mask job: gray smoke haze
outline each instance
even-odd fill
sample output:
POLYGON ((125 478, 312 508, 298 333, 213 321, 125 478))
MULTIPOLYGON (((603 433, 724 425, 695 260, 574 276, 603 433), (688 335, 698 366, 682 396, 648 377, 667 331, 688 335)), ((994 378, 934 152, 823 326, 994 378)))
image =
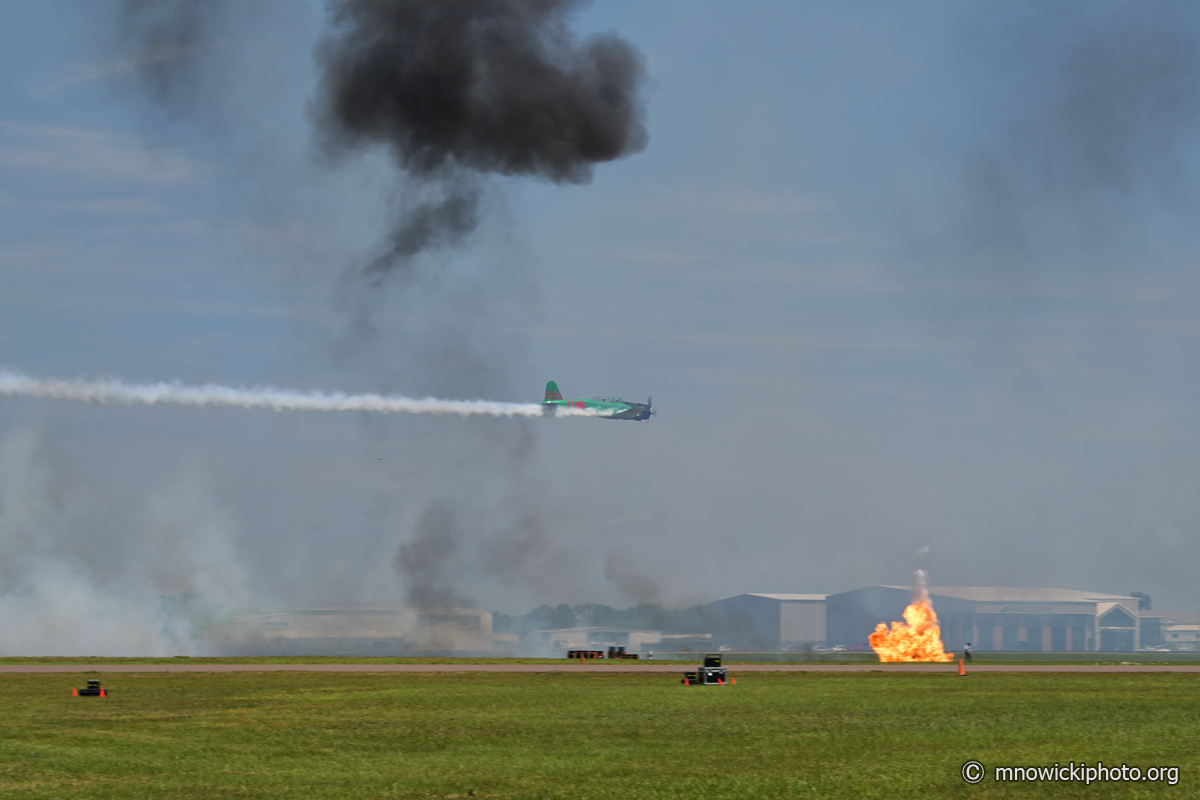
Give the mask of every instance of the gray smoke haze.
POLYGON ((549 532, 547 519, 551 514, 545 503, 529 494, 527 487, 499 484, 501 488, 495 502, 482 503, 462 496, 435 499, 426 506, 406 539, 399 545, 392 566, 400 576, 406 604, 419 607, 443 603, 474 605, 484 597, 505 595, 535 604, 577 571, 563 545, 549 532))
POLYGON ((115 21, 120 50, 146 93, 158 107, 173 117, 203 117, 208 110, 196 107, 204 93, 203 88, 213 77, 208 65, 227 18, 237 4, 216 0, 210 3, 191 0, 124 0, 117 8, 115 21))
MULTIPOLYGON (((160 591, 124 562, 126 524, 149 519, 149 501, 199 477, 196 536, 214 519, 232 520, 220 537, 249 577, 249 611, 329 603, 422 603, 449 597, 513 614, 547 603, 701 602, 742 592, 835 592, 876 583, 903 584, 917 565, 946 585, 1028 585, 1153 594, 1159 608, 1195 607, 1197 433, 1197 201, 1200 5, 1153 0, 963 4, 680 3, 556 5, 573 54, 610 27, 637 43, 660 80, 653 97, 654 147, 622 162, 581 161, 596 177, 589 187, 500 147, 477 150, 479 125, 443 142, 398 125, 386 92, 356 128, 337 119, 334 88, 356 68, 350 43, 371 40, 355 5, 286 0, 205 3, 63 0, 70 13, 125 27, 115 55, 92 60, 48 33, 41 4, 7 4, 1 13, 14 46, 0 138, 5 214, 0 361, 42 376, 96 376, 417 397, 537 401, 549 377, 570 393, 652 394, 670 411, 649 426, 475 417, 288 415, 215 408, 105 407, 5 398, 3 432, 42 417, 49 440, 81 451, 50 462, 41 527, 72 543, 56 561, 75 565, 96 605, 127 608, 138 630, 158 631, 138 605, 156 606, 160 591), (37 99, 22 90, 95 74, 37 99), (131 604, 117 574, 144 588, 131 604), (928 564, 911 559, 928 542, 928 564)), ((441 12, 510 7, 445 0, 441 12)), ((82 617, 74 603, 59 605, 64 625, 82 617)), ((200 591, 172 578, 162 592, 200 591)))
POLYGON ((5 621, 0 628, 0 655, 62 655, 203 654, 199 632, 224 622, 250 602, 250 578, 239 559, 240 533, 238 521, 214 500, 203 477, 191 474, 153 491, 112 503, 78 485, 61 465, 64 455, 54 453, 37 429, 25 428, 8 430, 0 440, 0 611, 5 621))
POLYGON ((604 577, 619 590, 622 596, 630 599, 635 604, 654 603, 662 600, 662 591, 656 580, 637 568, 634 556, 628 546, 611 549, 605 558, 604 569, 604 577))
MULTIPOLYGON (((610 33, 578 42, 568 26, 569 14, 581 5, 571 0, 472 0, 468 2, 340 0, 331 4, 332 29, 319 45, 317 57, 323 71, 312 111, 328 151, 384 147, 401 172, 405 196, 383 252, 361 270, 373 292, 396 271, 411 281, 415 258, 426 251, 451 249, 462 244, 479 226, 484 175, 521 176, 561 183, 587 184, 594 165, 642 150, 646 141, 640 92, 646 80, 641 55, 629 44, 610 33)), ((513 574, 545 552, 540 511, 527 505, 516 518, 501 517, 501 532, 492 532, 491 516, 474 513, 467 497, 433 499, 393 559, 410 603, 468 602, 461 586, 466 555, 488 554, 473 567, 488 576, 513 574)), ((508 483, 524 467, 529 430, 490 443, 503 457, 495 482, 508 483)), ((445 340, 429 341, 441 368, 452 364, 455 382, 486 369, 483 359, 464 346, 446 353, 445 340)), ((358 295, 352 331, 358 340, 374 341, 378 294, 358 295)), ((516 480, 503 504, 524 495, 516 480)))
POLYGON ((108 88, 123 98, 134 97, 133 110, 154 145, 185 139, 190 149, 209 151, 245 182, 274 180, 269 163, 272 150, 279 151, 282 137, 278 126, 295 124, 285 117, 275 118, 269 97, 294 78, 297 60, 265 56, 286 51, 303 34, 308 12, 297 4, 275 0, 247 3, 232 0, 112 0, 106 3, 86 4, 78 17, 90 28, 82 32, 87 47, 100 47, 98 59, 109 76, 108 88))
POLYGON ((472 535, 460 526, 453 503, 436 501, 426 509, 415 525, 409 540, 401 544, 392 565, 402 577, 406 602, 417 607, 446 603, 466 605, 472 602, 470 598, 459 594, 447 573, 449 562, 456 555, 464 539, 472 535))
POLYGON ((1200 28, 1189 3, 1040 4, 1001 25, 989 14, 969 38, 979 50, 964 61, 974 99, 971 123, 984 132, 976 145, 961 155, 961 167, 942 202, 927 209, 913 240, 915 251, 932 269, 931 288, 980 287, 1001 295, 1027 291, 1040 282, 1082 284, 1097 281, 1129 255, 1129 246, 1172 233, 1162 225, 1187 226, 1200 204, 1192 146, 1200 127, 1200 28))
MULTIPOLYGON (((219 195, 259 223, 324 224, 312 201, 330 175, 362 175, 383 164, 368 192, 382 194, 383 227, 332 250, 299 256, 323 265, 342 324, 322 346, 351 385, 362 391, 475 398, 512 396, 509 368, 523 357, 523 340, 505 315, 536 303, 524 248, 510 237, 500 178, 518 178, 577 185, 589 183, 596 165, 635 153, 647 145, 642 95, 646 82, 644 60, 635 47, 611 33, 579 38, 570 28, 577 0, 331 1, 327 18, 306 33, 317 36, 315 49, 303 39, 305 10, 288 3, 116 0, 109 44, 120 67, 117 88, 134 99, 154 143, 182 141, 205 155, 219 195), (274 51, 308 46, 314 82, 305 105, 282 111, 271 88, 281 67, 263 57, 259 38, 271 39, 274 51), (276 145, 297 110, 310 128, 307 154, 276 145), (485 256, 466 254, 486 231, 485 256)), ((563 515, 527 475, 536 429, 524 420, 456 428, 363 420, 364 448, 398 462, 390 448, 403 441, 404 457, 393 493, 370 501, 360 542, 348 541, 335 556, 317 532, 300 534, 289 571, 324 594, 306 601, 494 602, 498 596, 538 604, 537 593, 569 582, 575 559, 563 515), (392 539, 391 568, 398 582, 389 595, 347 560, 376 552, 392 539), (304 552, 325 552, 328 568, 318 580, 302 574, 304 552)), ((254 596, 247 606, 270 602, 254 596)))

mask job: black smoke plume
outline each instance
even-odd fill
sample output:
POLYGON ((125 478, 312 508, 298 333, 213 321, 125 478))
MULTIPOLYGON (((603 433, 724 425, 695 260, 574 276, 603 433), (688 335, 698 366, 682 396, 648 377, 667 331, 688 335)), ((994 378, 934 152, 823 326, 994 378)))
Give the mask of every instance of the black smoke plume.
POLYGON ((461 527, 452 502, 436 501, 429 506, 415 525, 412 538, 401 544, 393 561, 393 566, 403 579, 406 600, 411 605, 419 607, 441 604, 454 604, 465 605, 471 601, 457 592, 447 569, 459 549, 463 539, 470 535, 461 527))
POLYGON ((450 494, 430 501, 398 546, 391 565, 400 579, 405 602, 415 607, 443 604, 470 605, 479 601, 478 592, 493 592, 498 586, 511 597, 534 601, 558 588, 559 576, 566 572, 565 554, 549 533, 546 512, 538 500, 517 486, 509 485, 491 503, 450 494))
POLYGON ((643 58, 632 45, 612 34, 596 35, 579 42, 566 24, 577 0, 337 0, 332 5, 332 30, 318 46, 318 60, 324 70, 313 109, 326 146, 333 151, 383 145, 426 195, 397 220, 387 252, 368 266, 368 276, 378 279, 426 249, 458 244, 477 227, 479 216, 479 180, 483 175, 528 176, 558 183, 589 183, 594 165, 636 152, 646 145, 640 92, 645 83, 643 58))
POLYGON ((646 144, 638 91, 644 81, 642 58, 631 45, 611 34, 595 36, 578 45, 566 25, 567 13, 580 4, 571 0, 341 0, 334 4, 334 32, 321 46, 319 57, 325 69, 321 88, 326 132, 346 144, 386 143, 405 169, 425 176, 453 167, 512 175, 533 175, 558 182, 587 183, 593 164, 612 160, 641 149, 646 144))

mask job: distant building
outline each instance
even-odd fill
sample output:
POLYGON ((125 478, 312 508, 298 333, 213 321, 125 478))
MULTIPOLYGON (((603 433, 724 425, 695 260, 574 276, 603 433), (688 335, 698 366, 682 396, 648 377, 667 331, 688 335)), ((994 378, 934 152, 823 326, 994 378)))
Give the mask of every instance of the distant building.
POLYGON ((1200 612, 1154 611, 1142 615, 1140 621, 1140 636, 1142 645, 1148 647, 1165 648, 1170 650, 1192 652, 1200 650, 1200 612))
POLYGON ((1173 651, 1192 652, 1200 650, 1200 624, 1176 624, 1162 625, 1163 646, 1173 651))
POLYGON ((1142 613, 1139 617, 1139 643, 1142 648, 1160 648, 1164 646, 1162 632, 1162 616, 1148 616, 1142 613))
POLYGON ((233 630, 227 642, 229 648, 239 651, 304 655, 325 654, 360 655, 396 655, 414 652, 468 652, 491 651, 496 644, 502 647, 515 644, 515 637, 493 634, 491 613, 449 605, 442 605, 413 609, 403 609, 396 607, 346 604, 235 617, 233 630))
POLYGON ((483 651, 492 649, 493 639, 493 619, 491 613, 444 604, 414 609, 408 609, 403 612, 403 623, 405 634, 405 649, 429 651, 483 651))
MULTIPOLYGON (((1053 652, 1093 651, 1127 652, 1139 649, 1138 599, 1133 597, 1060 589, 976 587, 929 587, 929 594, 938 617, 944 647, 953 653, 970 641, 976 651, 1030 651, 1053 652)), ((912 599, 912 588, 903 586, 875 586, 827 596, 827 644, 847 646, 866 645, 867 638, 879 622, 902 621, 902 612, 912 599)))
POLYGON ((536 650, 549 650, 553 652, 577 649, 605 649, 609 647, 625 647, 629 653, 639 652, 651 645, 659 645, 662 639, 661 632, 600 626, 534 631, 527 636, 527 645, 536 650))
POLYGON ((757 650, 776 650, 808 644, 823 645, 826 639, 826 596, 819 594, 767 594, 749 593, 719 600, 710 604, 715 622, 722 631, 718 638, 723 642, 757 650))
POLYGON ((692 634, 665 634, 661 636, 660 646, 663 651, 706 651, 713 650, 713 633, 694 633, 692 634))

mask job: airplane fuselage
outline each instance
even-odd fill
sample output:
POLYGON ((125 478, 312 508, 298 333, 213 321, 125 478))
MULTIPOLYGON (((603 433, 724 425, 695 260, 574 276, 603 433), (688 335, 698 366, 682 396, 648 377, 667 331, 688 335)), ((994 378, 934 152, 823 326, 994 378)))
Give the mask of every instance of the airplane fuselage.
POLYGON ((599 418, 609 419, 642 420, 649 419, 652 410, 645 404, 636 403, 613 399, 585 398, 571 400, 545 401, 543 405, 559 408, 570 408, 588 412, 599 418))
POLYGON ((546 396, 543 405, 551 407, 555 414, 560 409, 571 409, 604 419, 648 420, 653 413, 649 402, 645 404, 624 400, 620 398, 587 398, 565 399, 561 396, 555 383, 551 381, 547 386, 546 396))

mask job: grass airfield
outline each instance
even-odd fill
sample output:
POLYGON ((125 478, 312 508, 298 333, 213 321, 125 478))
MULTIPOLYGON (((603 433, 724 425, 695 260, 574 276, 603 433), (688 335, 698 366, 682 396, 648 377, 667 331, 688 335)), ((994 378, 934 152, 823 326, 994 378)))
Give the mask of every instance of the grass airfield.
POLYGON ((127 673, 102 675, 108 698, 72 698, 69 687, 84 685, 84 674, 4 674, 4 733, 0 740, 0 797, 65 798, 584 798, 1005 797, 1197 797, 1200 729, 1200 676, 1184 674, 922 673, 745 673, 733 687, 683 687, 674 674, 563 673, 127 673), (997 783, 965 784, 959 770, 969 758, 993 765, 1046 766, 1074 762, 1180 767, 1179 783, 997 783))

